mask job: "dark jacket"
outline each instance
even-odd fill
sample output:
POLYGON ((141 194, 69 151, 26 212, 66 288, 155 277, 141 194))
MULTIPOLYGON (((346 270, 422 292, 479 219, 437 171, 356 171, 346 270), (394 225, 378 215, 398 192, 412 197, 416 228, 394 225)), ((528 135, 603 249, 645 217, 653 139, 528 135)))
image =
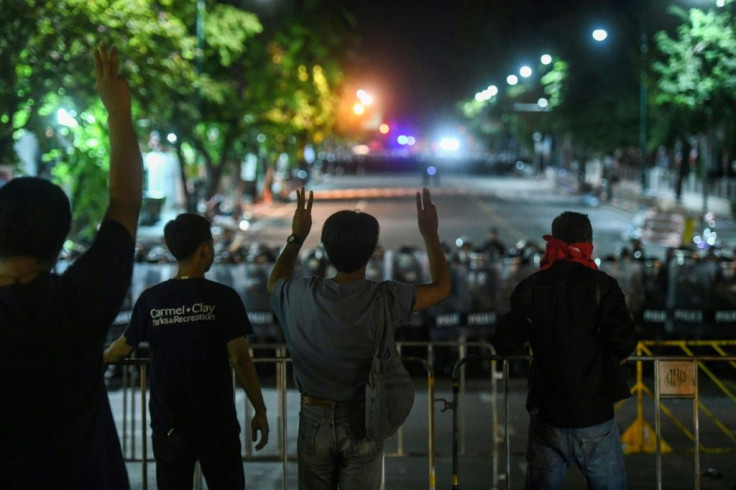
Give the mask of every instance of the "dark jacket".
POLYGON ((558 261, 546 270, 534 273, 518 285, 511 295, 510 310, 502 319, 491 341, 498 354, 504 356, 512 355, 529 341, 534 359, 530 370, 527 409, 532 413, 536 413, 549 424, 559 427, 586 427, 602 423, 613 418, 613 402, 630 396, 623 369, 619 362, 631 354, 637 344, 637 335, 622 292, 616 280, 604 273, 573 262, 558 261))

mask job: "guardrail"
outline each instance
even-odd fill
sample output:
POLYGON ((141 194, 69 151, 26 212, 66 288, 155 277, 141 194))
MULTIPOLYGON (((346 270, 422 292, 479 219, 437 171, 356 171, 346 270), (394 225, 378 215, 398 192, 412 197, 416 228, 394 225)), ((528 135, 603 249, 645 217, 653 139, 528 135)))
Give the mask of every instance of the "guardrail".
MULTIPOLYGON (((638 356, 629 357, 629 362, 637 362, 637 379, 643 379, 642 370, 644 363, 652 363, 653 367, 652 373, 655 387, 653 396, 655 417, 654 438, 654 451, 656 455, 656 481, 658 490, 662 489, 662 456, 667 450, 661 434, 662 429, 661 414, 672 415, 661 400, 668 398, 684 398, 693 400, 693 432, 689 437, 694 445, 694 489, 699 490, 701 486, 700 455, 702 451, 713 451, 717 449, 702 446, 700 435, 700 410, 704 409, 699 394, 700 386, 699 371, 712 373, 704 363, 728 363, 734 367, 736 356, 638 356)), ((494 423, 493 466, 493 488, 497 487, 498 482, 503 479, 507 489, 511 488, 511 458, 509 422, 509 362, 516 361, 528 362, 532 360, 532 356, 516 356, 505 358, 493 355, 478 355, 462 358, 456 363, 453 372, 453 401, 450 407, 453 411, 452 489, 456 490, 460 488, 459 467, 459 380, 463 367, 470 362, 479 362, 502 363, 503 394, 504 400, 502 436, 497 427, 494 423), (504 442, 505 464, 505 475, 498 474, 496 445, 499 439, 504 442)), ((724 452, 736 453, 736 444, 732 447, 719 449, 724 452)), ((710 419, 714 419, 712 412, 704 410, 710 419)), ((734 441, 733 434, 726 430, 727 435, 734 441)), ((622 443, 625 443, 626 434, 622 434, 622 443)), ((676 426, 683 428, 682 423, 676 426)), ((642 403, 638 399, 637 406, 642 403)), ((638 389, 636 385, 632 392, 638 389)))
MULTIPOLYGON (((123 413, 121 441, 126 462, 141 462, 142 484, 143 490, 148 489, 148 463, 155 460, 148 456, 147 397, 147 368, 149 359, 145 358, 123 360, 113 364, 123 365, 123 390, 122 395, 123 413), (136 427, 135 407, 136 403, 135 390, 127 389, 131 383, 131 376, 128 367, 137 367, 140 398, 140 428, 136 427), (138 436, 141 440, 141 457, 137 456, 136 449, 138 436)), ((254 358, 256 364, 276 364, 277 418, 277 452, 273 455, 254 455, 250 434, 250 421, 252 408, 247 400, 245 401, 244 416, 245 439, 243 461, 278 462, 282 467, 282 489, 287 489, 288 463, 297 460, 297 455, 288 453, 287 398, 287 365, 292 362, 289 357, 254 358)), ((416 357, 403 357, 404 363, 417 363, 422 366, 427 374, 428 414, 428 439, 427 446, 429 490, 436 490, 435 450, 435 427, 434 392, 435 380, 432 366, 427 360, 416 357)), ((397 433, 397 451, 384 454, 388 457, 404 457, 409 455, 403 449, 403 427, 397 433)), ((285 352, 283 344, 254 344, 251 349, 273 348, 277 354, 285 352)), ((197 464, 195 468, 194 485, 195 490, 203 489, 203 476, 197 464)), ((381 488, 385 488, 385 465, 381 488)))

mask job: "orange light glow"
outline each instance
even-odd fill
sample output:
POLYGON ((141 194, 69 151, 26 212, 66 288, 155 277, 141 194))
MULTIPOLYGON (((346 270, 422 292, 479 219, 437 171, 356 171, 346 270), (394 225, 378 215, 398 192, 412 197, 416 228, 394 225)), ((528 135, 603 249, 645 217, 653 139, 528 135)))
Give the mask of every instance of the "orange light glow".
POLYGON ((389 133, 390 129, 389 125, 385 123, 384 123, 379 126, 379 132, 384 135, 389 133))

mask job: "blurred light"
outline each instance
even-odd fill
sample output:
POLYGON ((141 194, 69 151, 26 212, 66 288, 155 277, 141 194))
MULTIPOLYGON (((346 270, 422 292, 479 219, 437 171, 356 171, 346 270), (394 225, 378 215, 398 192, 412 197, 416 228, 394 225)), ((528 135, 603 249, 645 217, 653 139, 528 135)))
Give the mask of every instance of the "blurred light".
POLYGON ((360 103, 356 103, 353 107, 353 112, 358 115, 362 115, 365 111, 365 107, 364 105, 360 103))
POLYGON ((600 42, 601 42, 608 38, 608 34, 606 30, 601 28, 597 28, 599 29, 595 29, 592 33, 592 36, 595 41, 600 42))
POLYGON ((541 108, 547 108, 549 105, 549 103, 547 99, 545 98, 541 98, 537 101, 537 105, 541 108))
POLYGON ((176 134, 172 133, 169 133, 167 136, 167 141, 171 144, 175 144, 177 140, 177 138, 176 134))
POLYGON ((241 231, 248 231, 250 228, 250 223, 248 220, 244 219, 240 221, 238 226, 241 231))
POLYGON ((544 65, 548 65, 552 62, 552 58, 551 55, 547 54, 543 54, 540 58, 540 62, 544 65))
POLYGON ((408 136, 407 139, 407 145, 411 146, 415 145, 416 141, 415 137, 411 136, 408 136))
POLYGON ((297 172, 297 177, 302 180, 305 180, 308 176, 308 175, 307 171, 303 169, 299 169, 297 172))
POLYGON ((370 152, 370 148, 366 145, 357 145, 353 147, 352 152, 357 155, 368 155, 370 152))
POLYGON ((356 92, 356 95, 361 102, 364 106, 369 106, 373 103, 373 98, 369 93, 362 89, 361 89, 356 92))
POLYGON ((389 125, 385 123, 384 123, 379 126, 379 132, 384 135, 389 133, 390 129, 389 125))
POLYGON ((508 76, 506 80, 509 85, 516 85, 519 81, 518 77, 515 75, 512 74, 508 76))
POLYGON ((498 94, 498 87, 494 85, 490 85, 484 90, 480 92, 475 95, 475 100, 479 102, 487 101, 498 94))
POLYGON ((60 108, 57 112, 57 121, 60 125, 65 126, 71 128, 77 128, 78 124, 75 118, 77 112, 72 111, 68 111, 64 108, 60 108))
POLYGON ((403 146, 407 144, 408 142, 408 137, 405 135, 399 135, 396 140, 398 144, 403 146))
POLYGON ((313 148, 311 144, 309 144, 305 146, 304 151, 304 160, 308 163, 310 164, 314 162, 316 157, 314 148, 313 148))
POLYGON ((259 133, 256 138, 259 143, 262 143, 266 141, 266 135, 262 133, 259 133))
POLYGON ((525 65, 521 67, 519 71, 520 75, 524 78, 529 78, 532 74, 533 73, 532 68, 527 65, 525 65))
POLYGON ((430 165, 426 170, 428 175, 433 176, 437 173, 437 171, 435 167, 430 165))
POLYGON ((459 150, 460 143, 458 139, 453 137, 442 137, 439 142, 440 149, 444 151, 455 151, 459 150))
POLYGON ((720 8, 725 6, 725 0, 717 0, 716 2, 716 6, 720 8))

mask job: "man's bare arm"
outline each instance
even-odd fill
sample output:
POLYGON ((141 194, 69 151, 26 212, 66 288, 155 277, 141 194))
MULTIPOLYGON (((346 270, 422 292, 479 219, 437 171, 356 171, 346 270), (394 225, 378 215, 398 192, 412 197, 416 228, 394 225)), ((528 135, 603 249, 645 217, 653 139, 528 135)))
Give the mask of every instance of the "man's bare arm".
POLYGON ((421 194, 417 191, 416 198, 418 226, 426 247, 429 264, 431 283, 417 286, 417 297, 414 307, 414 311, 421 311, 447 298, 451 292, 451 284, 449 270, 438 234, 438 219, 436 209, 432 202, 429 190, 424 188, 421 194))
POLYGON ((95 71, 98 92, 108 114, 108 121, 110 145, 109 202, 105 218, 116 221, 123 225, 135 240, 139 212, 141 208, 142 190, 142 159, 132 122, 130 92, 127 82, 119 74, 119 60, 116 48, 109 49, 103 41, 94 51, 95 71))
MULTIPOLYGON (((312 224, 311 211, 314 199, 312 190, 309 193, 308 199, 303 186, 297 193, 297 207, 294 214, 292 222, 292 233, 296 236, 303 242, 309 234, 312 224)), ((277 259, 271 272, 267 287, 270 294, 272 292, 277 281, 282 278, 290 278, 292 275, 299 256, 300 244, 292 243, 285 246, 277 259)))
POLYGON ((235 372, 237 380, 244 389, 248 398, 255 409, 256 413, 251 422, 252 436, 255 442, 259 430, 261 434, 260 440, 256 446, 256 451, 261 449, 268 443, 269 428, 266 413, 266 406, 264 402, 260 385, 253 361, 248 350, 248 345, 245 337, 238 337, 227 343, 227 347, 230 358, 230 362, 235 372))
POLYGON ((117 339, 104 351, 103 357, 105 364, 114 363, 128 356, 134 349, 132 346, 128 345, 126 335, 122 335, 117 339))

